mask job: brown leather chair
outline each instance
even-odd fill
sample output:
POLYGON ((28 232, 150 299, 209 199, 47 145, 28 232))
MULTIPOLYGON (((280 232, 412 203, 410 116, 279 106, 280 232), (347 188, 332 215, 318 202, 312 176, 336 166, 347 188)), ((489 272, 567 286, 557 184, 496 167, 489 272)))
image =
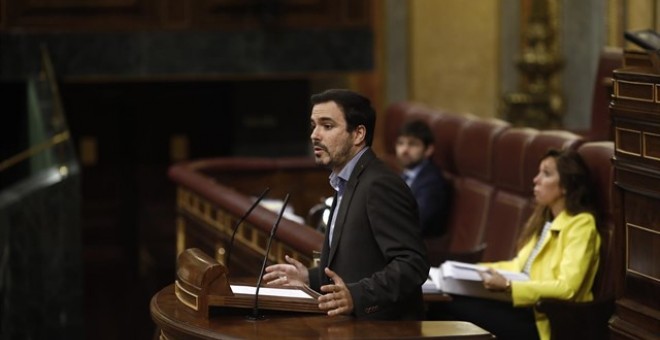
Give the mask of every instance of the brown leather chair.
POLYGON ((492 207, 488 216, 488 222, 485 234, 485 241, 487 245, 481 261, 490 262, 511 259, 515 254, 517 238, 521 228, 529 216, 532 202, 532 192, 528 189, 528 183, 524 183, 524 164, 523 160, 527 152, 527 148, 533 139, 538 135, 539 131, 531 128, 512 128, 503 132, 497 141, 494 148, 493 171, 493 182, 497 189, 492 201, 492 207))
POLYGON ((441 111, 431 109, 423 105, 409 102, 399 102, 388 107, 386 111, 386 119, 384 124, 385 134, 385 150, 388 155, 395 155, 395 146, 398 135, 401 128, 405 122, 413 120, 421 120, 430 125, 432 118, 441 113, 441 111))
POLYGON ((614 310, 614 298, 616 273, 614 241, 614 223, 613 187, 614 172, 612 164, 612 159, 614 152, 613 142, 603 141, 585 143, 578 150, 589 168, 595 189, 599 211, 597 226, 601 239, 600 260, 599 267, 593 287, 594 300, 590 302, 575 302, 552 299, 543 299, 537 303, 537 309, 547 315, 550 321, 552 339, 578 339, 585 340, 608 339, 608 321, 614 310))
POLYGON ((455 160, 456 158, 454 149, 458 134, 465 124, 477 118, 473 115, 469 114, 462 115, 449 113, 443 113, 434 117, 430 122, 435 141, 434 144, 435 151, 432 158, 433 162, 442 169, 446 176, 450 179, 454 177, 457 173, 455 160))
POLYGON ((386 109, 386 118, 384 126, 385 134, 384 144, 385 150, 385 154, 379 157, 394 170, 398 172, 402 170, 396 158, 395 144, 401 128, 405 122, 416 120, 421 120, 425 122, 430 126, 435 118, 443 111, 433 110, 421 104, 406 102, 394 103, 386 109))
POLYGON ((453 154, 455 158, 456 176, 453 180, 453 195, 451 211, 448 228, 447 246, 427 242, 430 264, 436 266, 448 259, 458 260, 468 262, 476 262, 480 260, 484 249, 483 237, 492 198, 495 188, 490 183, 492 176, 492 169, 493 147, 500 134, 510 127, 510 123, 497 119, 473 119, 466 122, 458 132, 454 145, 453 154))
POLYGON ((405 120, 407 111, 416 104, 409 102, 397 102, 387 107, 385 114, 386 118, 384 124, 384 132, 383 134, 385 151, 388 156, 391 156, 395 154, 395 144, 399 131, 405 120))

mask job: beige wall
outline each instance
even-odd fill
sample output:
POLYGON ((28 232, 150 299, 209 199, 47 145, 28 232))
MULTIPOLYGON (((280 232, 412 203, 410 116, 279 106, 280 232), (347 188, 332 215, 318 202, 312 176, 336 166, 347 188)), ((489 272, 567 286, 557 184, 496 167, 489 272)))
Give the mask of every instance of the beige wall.
POLYGON ((499 103, 498 73, 499 61, 499 12, 500 0, 410 0, 409 5, 410 44, 409 67, 409 89, 410 99, 433 107, 446 109, 456 112, 470 112, 480 116, 489 117, 496 116, 499 103))

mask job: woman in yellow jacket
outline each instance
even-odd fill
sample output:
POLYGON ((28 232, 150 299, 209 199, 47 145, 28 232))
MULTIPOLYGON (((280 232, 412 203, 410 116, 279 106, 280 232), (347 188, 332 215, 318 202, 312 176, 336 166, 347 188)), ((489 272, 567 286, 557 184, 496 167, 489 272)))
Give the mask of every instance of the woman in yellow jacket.
POLYGON ((598 266, 600 241, 593 212, 593 197, 587 168, 578 153, 571 151, 558 151, 550 150, 541 161, 538 174, 534 179, 534 193, 537 205, 520 237, 517 256, 513 260, 481 264, 489 268, 482 276, 484 285, 487 289, 511 292, 512 303, 464 297, 458 297, 449 309, 455 317, 471 321, 490 331, 500 339, 551 339, 549 322, 544 314, 534 311, 533 306, 540 298, 551 298, 578 301, 589 301, 593 299, 591 289, 598 266), (509 281, 498 273, 497 269, 527 273, 530 281, 509 281))

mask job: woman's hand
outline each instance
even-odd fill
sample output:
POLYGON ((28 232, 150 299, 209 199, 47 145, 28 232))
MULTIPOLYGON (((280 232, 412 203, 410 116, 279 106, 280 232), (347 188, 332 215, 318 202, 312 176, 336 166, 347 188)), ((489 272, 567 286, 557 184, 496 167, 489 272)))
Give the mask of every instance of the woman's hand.
POLYGON ((510 281, 503 276, 499 272, 489 267, 486 271, 478 271, 479 275, 481 276, 484 287, 489 290, 498 291, 509 291, 511 286, 510 281))
POLYGON ((287 255, 285 257, 287 264, 277 264, 268 266, 265 270, 266 274, 264 274, 263 279, 267 285, 301 286, 309 284, 309 273, 307 268, 300 262, 287 255))

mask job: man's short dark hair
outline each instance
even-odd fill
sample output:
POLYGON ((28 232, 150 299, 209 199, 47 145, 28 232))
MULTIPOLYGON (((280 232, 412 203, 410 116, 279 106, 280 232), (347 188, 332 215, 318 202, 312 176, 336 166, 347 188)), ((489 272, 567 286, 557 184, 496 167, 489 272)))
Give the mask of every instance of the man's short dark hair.
POLYGON ((405 123, 400 129, 399 136, 404 136, 417 138, 421 140, 426 148, 427 147, 434 143, 434 136, 432 132, 427 123, 421 120, 413 120, 405 123))
POLYGON ((352 132, 360 125, 365 126, 366 134, 365 139, 367 147, 372 145, 376 121, 376 114, 369 99, 355 92, 344 89, 330 89, 320 93, 312 95, 310 100, 312 105, 329 102, 335 102, 342 112, 347 123, 347 131, 352 132))

